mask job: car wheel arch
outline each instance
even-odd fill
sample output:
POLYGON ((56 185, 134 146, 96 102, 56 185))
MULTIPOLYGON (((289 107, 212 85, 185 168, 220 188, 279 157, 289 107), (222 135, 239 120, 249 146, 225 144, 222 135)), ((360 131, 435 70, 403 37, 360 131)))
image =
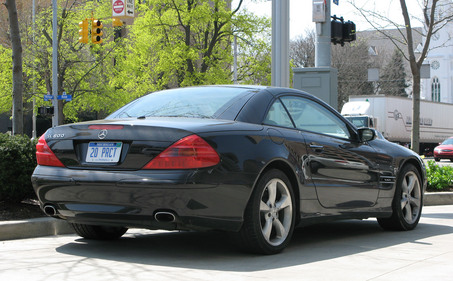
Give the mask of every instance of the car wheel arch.
POLYGON ((264 175, 269 171, 275 169, 282 171, 288 178, 293 188, 293 192, 295 197, 296 211, 297 212, 296 219, 296 226, 300 219, 300 192, 299 187, 300 185, 297 176, 298 173, 294 170, 288 162, 282 159, 277 159, 266 164, 260 172, 256 178, 248 200, 249 202, 251 199, 251 195, 257 184, 260 178, 264 175))
POLYGON ((423 171, 422 165, 424 165, 418 161, 416 160, 418 159, 411 158, 404 161, 403 161, 399 164, 398 171, 400 171, 407 165, 413 165, 417 170, 421 178, 421 183, 423 187, 423 184, 426 180, 426 175, 423 171))

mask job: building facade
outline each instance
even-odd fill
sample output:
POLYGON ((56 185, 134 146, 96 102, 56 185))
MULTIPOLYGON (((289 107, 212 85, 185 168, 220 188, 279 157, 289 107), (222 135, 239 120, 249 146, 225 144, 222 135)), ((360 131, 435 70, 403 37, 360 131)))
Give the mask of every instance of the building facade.
MULTIPOLYGON (((444 22, 442 28, 432 36, 430 43, 430 50, 423 64, 429 64, 430 68, 430 78, 424 78, 421 82, 421 98, 426 100, 438 102, 453 103, 453 21, 448 22, 444 22)), ((436 20, 447 17, 453 14, 453 2, 450 0, 441 0, 438 4, 438 10, 436 13, 436 20)))

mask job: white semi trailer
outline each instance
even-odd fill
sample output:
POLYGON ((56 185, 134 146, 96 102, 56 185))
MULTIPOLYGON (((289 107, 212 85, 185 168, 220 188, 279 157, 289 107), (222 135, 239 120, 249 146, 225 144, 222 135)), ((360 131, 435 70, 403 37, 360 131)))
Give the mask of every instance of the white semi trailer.
MULTIPOLYGON (((412 111, 412 99, 401 97, 378 95, 372 95, 368 96, 350 96, 348 102, 342 107, 341 114, 358 127, 369 127, 374 128, 381 133, 387 140, 405 145, 409 145, 411 141, 412 111)), ((453 104, 441 103, 422 100, 420 106, 420 153, 431 154, 435 146, 447 138, 453 136, 453 104)))

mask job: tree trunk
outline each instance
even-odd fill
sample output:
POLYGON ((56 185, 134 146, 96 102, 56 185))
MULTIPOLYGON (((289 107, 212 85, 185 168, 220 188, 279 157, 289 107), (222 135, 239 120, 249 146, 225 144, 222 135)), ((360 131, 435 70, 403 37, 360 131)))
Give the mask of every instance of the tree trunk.
POLYGON ((413 93, 412 100, 413 104, 412 119, 411 142, 411 149, 415 152, 419 154, 420 152, 420 125, 420 71, 418 67, 417 70, 419 71, 412 71, 413 79, 413 93))
POLYGON ((13 75, 12 73, 13 85, 12 95, 13 97, 13 108, 12 106, 13 116, 12 124, 13 130, 12 132, 14 135, 19 134, 23 134, 23 81, 22 58, 22 50, 18 18, 15 0, 6 0, 6 5, 8 12, 9 18, 12 49, 13 75))

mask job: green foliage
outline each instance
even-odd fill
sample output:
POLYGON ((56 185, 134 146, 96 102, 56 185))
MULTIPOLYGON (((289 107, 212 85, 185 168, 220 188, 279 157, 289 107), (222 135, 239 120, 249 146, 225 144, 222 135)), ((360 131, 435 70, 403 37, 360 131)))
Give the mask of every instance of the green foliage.
POLYGON ((0 44, 0 113, 11 111, 12 105, 12 72, 11 74, 12 66, 12 60, 11 58, 12 54, 12 50, 4 47, 0 44))
POLYGON ((232 45, 235 34, 240 49, 239 66, 239 80, 244 83, 268 84, 267 76, 270 72, 270 21, 264 18, 256 17, 246 12, 238 12, 228 9, 224 0, 207 0, 197 1, 175 0, 151 0, 137 6, 141 16, 135 19, 134 25, 130 27, 130 37, 125 40, 125 47, 122 54, 118 56, 117 65, 118 72, 113 82, 118 90, 137 96, 154 91, 169 88, 206 84, 232 84, 232 77, 233 52, 232 45))
POLYGON ((443 166, 441 167, 436 164, 435 161, 429 160, 427 166, 427 176, 428 182, 427 191, 445 191, 450 189, 453 185, 453 166, 443 166))
POLYGON ((28 137, 19 135, 11 136, 8 134, 0 134, 0 182, 2 183, 0 186, 0 201, 19 202, 24 199, 33 198, 35 197, 30 178, 37 162, 36 163, 35 149, 36 141, 31 141, 28 137))
MULTIPOLYGON (((69 102, 63 101, 61 105, 66 120, 77 121, 79 112, 94 111, 111 112, 124 104, 124 97, 116 93, 109 83, 114 75, 113 68, 113 62, 115 50, 119 46, 112 40, 114 31, 111 25, 111 3, 107 1, 97 1, 74 5, 66 1, 59 1, 58 5, 62 8, 58 15, 59 29, 58 49, 59 55, 58 70, 59 74, 58 85, 60 95, 64 91, 74 98, 69 102), (103 20, 103 38, 104 44, 91 45, 91 37, 89 44, 78 43, 78 23, 85 19, 89 19, 89 28, 91 29, 91 17, 103 20)), ((28 77, 28 92, 32 92, 30 88, 34 79, 36 87, 36 98, 37 106, 51 106, 51 101, 43 101, 43 94, 52 92, 52 46, 49 38, 52 34, 52 26, 49 20, 52 16, 52 8, 49 7, 40 11, 36 17, 36 26, 41 27, 36 33, 34 44, 27 45, 24 49, 24 62, 30 73, 28 77)), ((31 28, 27 34, 32 34, 31 28)))
MULTIPOLYGON (((270 85, 270 19, 257 17, 243 9, 238 9, 233 2, 230 10, 225 0, 153 0, 136 2, 136 18, 124 25, 123 36, 114 40, 114 29, 111 23, 111 2, 105 1, 71 2, 58 0, 58 81, 59 95, 64 91, 73 97, 71 102, 62 101, 59 108, 63 108, 63 119, 72 122, 79 121, 79 112, 98 112, 100 117, 108 114, 125 104, 150 92, 163 89, 204 84, 231 84, 233 76, 233 42, 236 35, 239 47, 238 66, 238 83, 270 85), (91 24, 92 17, 103 21, 103 43, 94 45, 78 43, 78 23, 87 18, 91 24)), ((52 47, 51 43, 52 31, 52 7, 46 6, 37 9, 35 20, 37 29, 33 33, 32 26, 22 22, 24 85, 24 102, 30 102, 35 96, 37 106, 50 106, 52 102, 43 100, 43 95, 52 92, 52 47)), ((11 77, 11 50, 0 47, 0 112, 10 111, 12 86, 11 77)))

